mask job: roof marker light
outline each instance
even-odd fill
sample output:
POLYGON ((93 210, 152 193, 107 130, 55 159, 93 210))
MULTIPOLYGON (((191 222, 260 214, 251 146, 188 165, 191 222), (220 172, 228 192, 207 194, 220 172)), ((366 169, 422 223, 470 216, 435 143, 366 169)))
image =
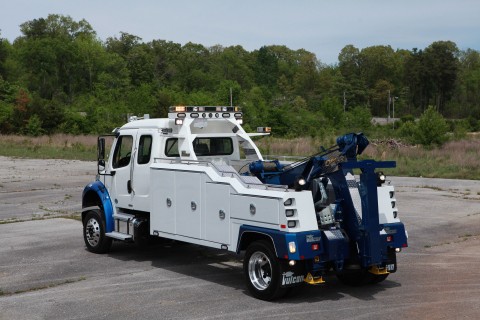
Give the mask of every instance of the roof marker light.
POLYGON ((257 127, 257 132, 260 133, 270 133, 271 131, 271 127, 257 127))
POLYGON ((174 112, 184 112, 186 111, 186 107, 184 106, 175 106, 173 109, 174 112))

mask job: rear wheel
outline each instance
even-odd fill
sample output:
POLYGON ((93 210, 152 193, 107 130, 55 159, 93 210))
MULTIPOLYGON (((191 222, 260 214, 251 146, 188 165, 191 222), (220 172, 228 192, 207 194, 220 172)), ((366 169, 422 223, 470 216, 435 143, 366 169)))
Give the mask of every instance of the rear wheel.
POLYGON ((387 278, 389 274, 382 274, 380 275, 372 275, 374 276, 373 279, 371 279, 370 283, 373 284, 379 283, 383 281, 387 278))
POLYGON ((106 253, 110 249, 112 242, 111 238, 106 237, 105 232, 105 224, 101 214, 99 210, 92 210, 88 211, 83 222, 83 231, 84 239, 87 249, 92 252, 97 253, 106 253))
POLYGON ((262 300, 272 300, 282 296, 288 291, 284 288, 281 288, 281 283, 280 264, 278 259, 275 254, 271 244, 265 241, 257 241, 248 246, 245 256, 243 266, 248 289, 253 296, 262 300))

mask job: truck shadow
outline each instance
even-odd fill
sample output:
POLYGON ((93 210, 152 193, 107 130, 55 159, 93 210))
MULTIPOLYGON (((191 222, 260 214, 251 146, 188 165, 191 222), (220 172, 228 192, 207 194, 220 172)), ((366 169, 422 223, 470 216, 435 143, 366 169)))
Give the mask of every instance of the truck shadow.
MULTIPOLYGON (((115 242, 108 256, 123 261, 149 262, 152 267, 166 270, 176 273, 233 288, 240 291, 247 296, 251 296, 245 285, 242 267, 243 255, 237 255, 233 253, 204 247, 177 241, 167 241, 140 248, 132 244, 115 242)), ((324 301, 335 301, 352 298, 365 301, 375 300, 377 295, 388 289, 401 286, 401 284, 391 280, 386 280, 380 284, 357 287, 351 287, 343 284, 333 275, 325 277, 325 283, 317 286, 305 285, 293 288, 286 299, 280 299, 272 303, 284 303, 307 302, 314 303, 324 301)))

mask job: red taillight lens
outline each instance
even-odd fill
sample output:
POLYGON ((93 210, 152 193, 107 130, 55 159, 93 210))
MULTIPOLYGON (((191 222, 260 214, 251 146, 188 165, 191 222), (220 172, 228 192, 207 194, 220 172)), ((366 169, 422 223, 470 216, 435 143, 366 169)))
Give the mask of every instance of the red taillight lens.
POLYGON ((393 236, 392 235, 388 235, 386 238, 387 243, 388 242, 392 242, 393 240, 393 236))
POLYGON ((312 244, 311 246, 312 250, 317 251, 319 250, 319 244, 312 244))

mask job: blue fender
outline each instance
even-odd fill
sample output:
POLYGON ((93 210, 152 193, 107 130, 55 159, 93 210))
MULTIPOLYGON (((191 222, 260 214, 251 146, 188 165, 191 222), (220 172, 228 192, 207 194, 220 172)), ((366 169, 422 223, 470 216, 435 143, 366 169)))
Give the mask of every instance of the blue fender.
POLYGON ((97 195, 101 202, 102 203, 105 222, 105 231, 106 233, 114 231, 113 207, 112 204, 111 199, 107 190, 104 184, 100 181, 96 181, 89 184, 84 188, 82 195, 82 199, 85 199, 85 197, 88 193, 93 192, 97 195))
POLYGON ((243 236, 249 233, 259 234, 267 237, 271 239, 277 257, 282 259, 297 260, 305 260, 312 259, 316 256, 327 253, 325 250, 329 248, 324 247, 324 241, 322 241, 322 234, 320 230, 314 230, 295 233, 290 233, 282 231, 271 229, 246 225, 240 226, 236 252, 239 253, 243 236), (291 254, 288 250, 288 242, 295 242, 297 251, 291 254), (320 248, 316 251, 312 250, 311 244, 317 243, 320 248))

